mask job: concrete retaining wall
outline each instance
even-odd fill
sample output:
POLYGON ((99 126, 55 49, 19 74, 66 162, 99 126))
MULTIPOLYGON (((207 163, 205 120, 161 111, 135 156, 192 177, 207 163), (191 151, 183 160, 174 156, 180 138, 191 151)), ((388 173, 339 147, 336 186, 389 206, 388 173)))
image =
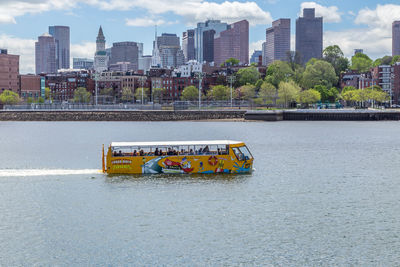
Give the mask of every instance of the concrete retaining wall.
POLYGON ((392 111, 376 111, 372 110, 358 111, 357 110, 353 111, 340 110, 336 111, 285 111, 283 115, 283 120, 309 120, 318 121, 316 120, 325 121, 358 121, 391 120, 400 120, 400 112, 392 111))
POLYGON ((278 110, 275 110, 271 111, 250 111, 246 112, 245 117, 246 120, 253 120, 272 121, 279 121, 283 120, 283 115, 284 111, 278 110))
POLYGON ((170 121, 193 120, 205 120, 228 119, 243 119, 246 111, 243 110, 239 111, 0 111, 0 121, 170 121))

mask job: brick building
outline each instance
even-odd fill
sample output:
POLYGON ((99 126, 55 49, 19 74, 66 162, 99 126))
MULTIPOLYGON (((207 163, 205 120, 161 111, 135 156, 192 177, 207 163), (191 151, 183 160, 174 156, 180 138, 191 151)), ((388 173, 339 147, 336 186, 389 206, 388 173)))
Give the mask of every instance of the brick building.
POLYGON ((8 54, 7 50, 5 49, 1 49, 0 56, 0 93, 1 93, 5 90, 10 90, 14 92, 19 93, 18 79, 19 71, 19 55, 14 55, 8 54))
POLYGON ((51 92, 51 98, 55 101, 67 101, 73 99, 75 91, 79 87, 83 87, 87 89, 87 91, 94 95, 94 84, 91 77, 89 71, 76 71, 60 72, 56 74, 48 74, 45 76, 46 80, 45 81, 46 87, 49 87, 51 92))
POLYGON ((26 75, 20 75, 18 76, 19 80, 19 87, 20 97, 25 100, 30 97, 35 100, 42 96, 42 89, 42 81, 45 81, 45 77, 38 75, 28 74, 26 75))

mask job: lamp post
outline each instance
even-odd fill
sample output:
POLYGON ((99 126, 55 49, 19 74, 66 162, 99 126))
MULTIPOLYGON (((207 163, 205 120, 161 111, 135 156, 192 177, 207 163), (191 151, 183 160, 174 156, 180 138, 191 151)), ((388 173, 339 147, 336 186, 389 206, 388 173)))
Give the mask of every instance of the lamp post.
POLYGON ((199 93, 199 97, 198 95, 199 99, 198 98, 199 111, 201 108, 201 94, 202 86, 201 86, 204 73, 200 72, 198 72, 197 75, 199 82, 199 87, 198 89, 199 93))
POLYGON ((227 77, 228 79, 229 84, 230 82, 230 99, 231 97, 230 101, 231 99, 230 103, 231 109, 233 106, 233 90, 232 86, 235 81, 235 76, 233 75, 231 75, 227 77))
POLYGON ((143 77, 142 75, 139 79, 141 84, 141 104, 143 109, 144 94, 143 96, 144 87, 143 89, 143 87, 145 79, 144 75, 143 77))

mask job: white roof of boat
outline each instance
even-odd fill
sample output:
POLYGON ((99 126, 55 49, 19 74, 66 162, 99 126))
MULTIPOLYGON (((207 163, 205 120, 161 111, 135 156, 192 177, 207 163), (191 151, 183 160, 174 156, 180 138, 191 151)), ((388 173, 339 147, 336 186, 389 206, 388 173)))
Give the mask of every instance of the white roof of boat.
POLYGON ((201 145, 231 145, 243 143, 244 142, 239 141, 227 140, 207 140, 205 141, 165 141, 143 142, 112 142, 111 145, 113 147, 139 147, 158 146, 170 146, 201 145))

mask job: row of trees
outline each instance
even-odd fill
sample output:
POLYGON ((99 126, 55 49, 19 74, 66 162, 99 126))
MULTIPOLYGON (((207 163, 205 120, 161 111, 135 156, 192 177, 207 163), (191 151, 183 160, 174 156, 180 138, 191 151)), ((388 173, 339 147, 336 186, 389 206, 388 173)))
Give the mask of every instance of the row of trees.
MULTIPOLYGON (((361 72, 370 68, 373 63, 366 54, 358 53, 351 58, 351 64, 338 45, 328 47, 324 50, 322 59, 312 59, 304 66, 300 65, 295 54, 288 54, 288 61, 275 61, 268 67, 265 79, 260 79, 260 74, 255 66, 241 69, 235 74, 235 81, 232 95, 234 99, 253 99, 256 103, 263 104, 282 105, 286 107, 293 101, 306 105, 320 101, 333 103, 341 99, 345 100, 349 104, 372 102, 385 102, 389 100, 388 94, 382 91, 379 87, 369 88, 365 90, 357 90, 354 88, 347 88, 341 92, 339 90, 339 75, 350 68, 361 72)), ((231 96, 231 90, 226 84, 214 86, 208 91, 207 95, 202 95, 202 98, 216 100, 229 100, 231 96)), ((183 89, 182 100, 198 100, 198 89, 193 86, 189 86, 183 89)), ((400 57, 390 57, 391 61, 400 59, 400 57)), ((231 60, 224 65, 235 63, 231 60)), ((383 63, 390 59, 384 58, 383 63)))

